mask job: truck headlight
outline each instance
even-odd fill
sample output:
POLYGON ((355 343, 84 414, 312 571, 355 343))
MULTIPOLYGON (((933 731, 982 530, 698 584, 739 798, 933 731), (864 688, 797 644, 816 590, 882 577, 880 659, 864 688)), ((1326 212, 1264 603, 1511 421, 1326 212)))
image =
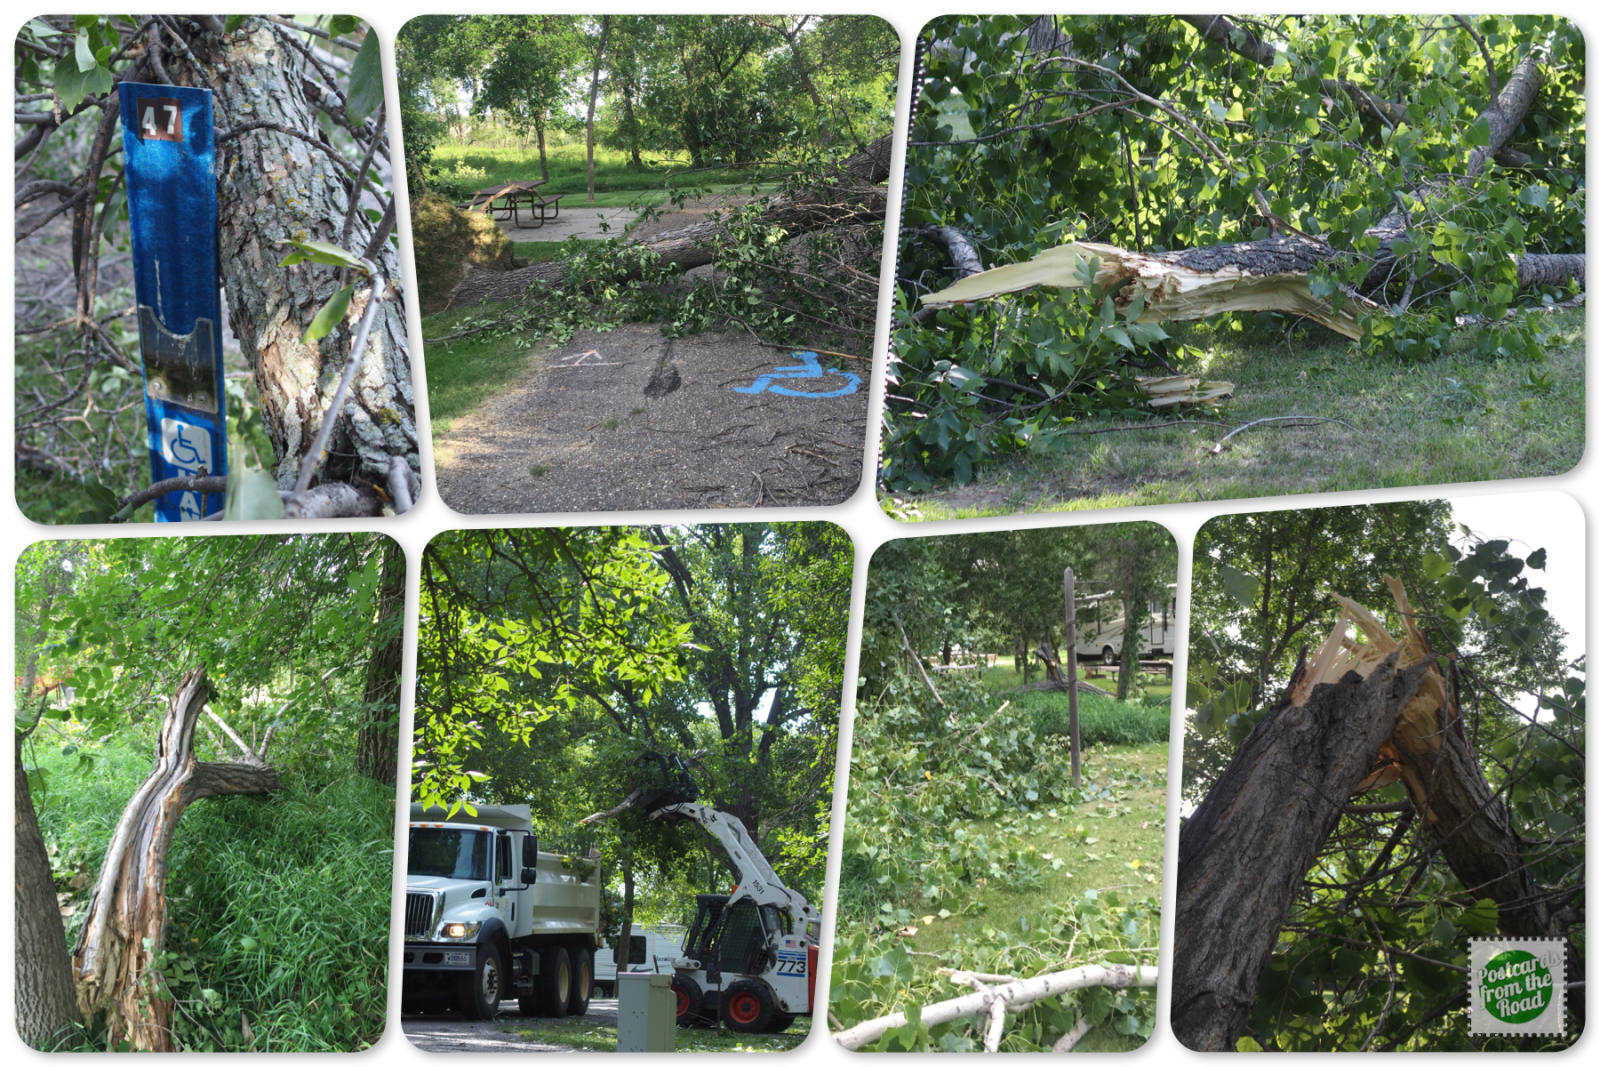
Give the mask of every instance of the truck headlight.
POLYGON ((447 940, 462 940, 474 937, 481 926, 480 922, 452 922, 443 924, 440 930, 441 938, 447 940))

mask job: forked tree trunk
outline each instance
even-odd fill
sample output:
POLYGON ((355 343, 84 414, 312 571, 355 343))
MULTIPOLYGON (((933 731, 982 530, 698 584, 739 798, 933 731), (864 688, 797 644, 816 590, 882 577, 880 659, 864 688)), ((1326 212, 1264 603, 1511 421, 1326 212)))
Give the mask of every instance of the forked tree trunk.
MULTIPOLYGON (((1303 879, 1341 815, 1346 797, 1381 783, 1401 780, 1429 838, 1471 897, 1496 901, 1501 933, 1514 936, 1565 937, 1572 918, 1555 914, 1548 895, 1529 876, 1524 848, 1503 799, 1484 777, 1446 683, 1418 625, 1402 584, 1385 576, 1406 629, 1397 639, 1365 608, 1340 596, 1344 613, 1310 664, 1302 664, 1276 707, 1257 725, 1186 825, 1180 837, 1172 1021, 1178 1039, 1199 1051, 1233 1050, 1255 1000, 1257 982, 1303 879), (1360 646, 1344 639, 1352 622, 1368 641, 1360 646)), ((1569 973, 1582 975, 1582 961, 1569 943, 1569 973)))
POLYGON ((278 776, 256 753, 246 752, 238 763, 200 763, 192 748, 196 722, 208 699, 208 686, 203 666, 186 674, 168 709, 157 745, 155 767, 128 803, 112 836, 72 963, 79 1009, 85 1017, 105 1014, 110 1044, 126 1041, 137 1051, 174 1051, 170 1024, 172 1003, 152 962, 163 947, 166 924, 165 886, 169 850, 179 817, 189 802, 209 796, 268 792, 278 787, 278 776))
POLYGON ((1174 1033, 1186 1046, 1201 1051, 1232 1051, 1241 1035, 1255 999, 1257 983, 1303 879, 1341 815, 1343 803, 1371 769, 1373 758, 1430 668, 1427 664, 1401 671, 1391 659, 1363 679, 1351 673, 1335 684, 1318 686, 1303 706, 1278 705, 1256 726, 1181 832, 1177 881, 1172 1018, 1174 1033))
MULTIPOLYGON (((290 251, 285 239, 318 240, 363 253, 375 230, 371 221, 358 209, 348 239, 340 239, 353 184, 332 150, 314 140, 321 123, 299 74, 306 60, 259 20, 249 20, 231 33, 198 32, 190 44, 201 71, 174 63, 172 72, 182 81, 214 90, 218 127, 220 258, 231 325, 251 366, 278 463, 276 475, 280 488, 291 489, 337 386, 371 289, 359 285, 342 326, 314 345, 301 337, 323 303, 346 283, 332 268, 308 263, 282 269, 278 264, 290 251), (303 131, 310 139, 278 131, 303 131)), ((391 457, 402 457, 413 472, 420 471, 412 384, 398 254, 386 240, 369 256, 389 283, 318 481, 354 483, 370 494, 370 485, 386 485, 391 457)))

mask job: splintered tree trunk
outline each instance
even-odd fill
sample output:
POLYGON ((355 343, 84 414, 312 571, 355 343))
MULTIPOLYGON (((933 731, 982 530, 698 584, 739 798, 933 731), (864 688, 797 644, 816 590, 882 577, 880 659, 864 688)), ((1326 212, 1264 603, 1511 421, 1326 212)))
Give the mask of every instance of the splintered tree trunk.
MULTIPOLYGON (((1497 902, 1500 932, 1514 936, 1565 937, 1572 918, 1554 916, 1548 894, 1530 879, 1524 847, 1501 796, 1487 781, 1466 737, 1459 712, 1399 580, 1385 576, 1406 630, 1398 639, 1366 608, 1336 594, 1344 613, 1311 662, 1300 667, 1277 706, 1252 732, 1185 827, 1180 838, 1172 1021, 1177 1037, 1196 1051, 1232 1050, 1245 1027, 1261 969, 1270 955, 1299 885, 1339 818, 1345 798, 1378 785, 1401 781, 1431 840, 1469 895, 1497 902), (1352 622, 1368 640, 1358 645, 1344 636, 1352 622)), ((1582 960, 1569 942, 1569 973, 1582 974, 1582 960)), ((1575 998, 1575 1015, 1582 1017, 1582 996, 1575 998)))
POLYGON ((1186 1046, 1199 1051, 1233 1051, 1254 1002, 1258 979, 1302 881, 1340 817, 1344 801, 1368 773, 1375 755, 1430 668, 1425 664, 1400 671, 1390 659, 1364 679, 1351 673, 1335 684, 1316 686, 1303 706, 1278 705, 1254 729, 1181 832, 1175 926, 1172 1022, 1175 1034, 1186 1046))
POLYGON ((171 999, 163 994, 153 960, 163 947, 166 923, 165 890, 168 854, 179 816, 189 802, 209 796, 268 792, 278 787, 278 775, 254 753, 245 753, 239 763, 200 763, 192 748, 196 722, 208 699, 208 687, 203 666, 186 674, 168 709, 157 745, 155 767, 129 802, 113 834, 73 960, 78 1006, 85 1018, 104 1013, 111 1044, 126 1040, 135 1050, 172 1051, 171 999))
MULTIPOLYGON (((354 184, 331 149, 315 139, 321 123, 299 74, 307 60, 263 23, 252 18, 230 33, 200 32, 190 44, 202 70, 172 67, 181 80, 214 90, 218 121, 220 258, 231 325, 252 368, 278 464, 276 474, 281 489, 291 489, 338 384, 371 288, 358 285, 343 325, 314 345, 301 339, 320 307, 348 281, 330 267, 307 263, 285 268, 277 266, 289 252, 285 239, 318 240, 362 254, 371 240, 374 226, 358 209, 348 239, 340 239, 354 184)), ((386 240, 369 256, 389 283, 318 481, 353 483, 369 493, 371 485, 387 485, 391 457, 402 458, 413 472, 420 471, 412 384, 398 254, 386 240)))

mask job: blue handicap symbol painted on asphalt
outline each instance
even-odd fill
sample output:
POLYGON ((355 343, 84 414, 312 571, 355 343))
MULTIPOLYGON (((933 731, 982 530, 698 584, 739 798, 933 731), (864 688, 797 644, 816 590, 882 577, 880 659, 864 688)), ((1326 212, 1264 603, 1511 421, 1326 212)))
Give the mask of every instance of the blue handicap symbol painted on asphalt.
POLYGON ((820 367, 818 353, 811 351, 801 351, 792 354, 802 361, 801 365, 778 367, 772 372, 759 376, 754 383, 748 386, 733 386, 732 391, 747 394, 758 394, 764 392, 793 397, 822 398, 843 396, 854 392, 859 388, 860 380, 856 374, 842 371, 825 371, 820 367), (819 379, 830 373, 845 380, 844 386, 830 391, 806 391, 796 390, 772 383, 779 380, 792 379, 819 379))

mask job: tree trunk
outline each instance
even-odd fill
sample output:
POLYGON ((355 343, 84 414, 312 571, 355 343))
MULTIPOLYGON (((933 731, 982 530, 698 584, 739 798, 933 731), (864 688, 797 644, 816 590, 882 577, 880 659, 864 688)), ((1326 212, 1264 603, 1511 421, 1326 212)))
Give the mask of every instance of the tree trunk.
POLYGON ((398 698, 403 652, 406 567, 404 553, 396 541, 384 539, 376 631, 380 642, 367 662, 363 691, 363 718, 357 734, 356 772, 384 785, 393 786, 396 782, 398 759, 398 698))
POLYGON ((595 166, 594 161, 595 139, 595 118, 599 88, 600 74, 610 27, 610 16, 602 16, 600 36, 596 46, 589 93, 586 126, 587 162, 587 201, 592 204, 595 199, 595 166))
POLYGON ((131 798, 112 836, 72 963, 79 1009, 86 1018, 105 1013, 109 1042, 127 1041, 136 1051, 174 1051, 170 1022, 172 1004, 152 963, 163 947, 166 927, 166 869, 171 841, 184 807, 194 800, 215 795, 268 792, 278 787, 278 776, 254 753, 245 753, 243 763, 198 763, 193 751, 194 727, 210 692, 203 666, 186 674, 168 709, 157 746, 155 768, 131 798))
POLYGON ((70 1025, 81 1020, 73 985, 65 932, 55 893, 49 858, 39 827, 21 754, 23 735, 18 733, 14 750, 15 894, 15 1003, 18 1034, 28 1046, 48 1050, 53 1039, 70 1025))
MULTIPOLYGON (((1376 785, 1400 779, 1431 840, 1470 896, 1496 901, 1502 934, 1529 937, 1565 937, 1577 914, 1556 914, 1549 895, 1529 877, 1525 852, 1503 799, 1485 778, 1463 729, 1461 717, 1400 582, 1385 576, 1406 629, 1403 638, 1391 636, 1372 612, 1336 594, 1344 613, 1308 667, 1303 659, 1285 695, 1246 740, 1181 833, 1177 900, 1173 1026, 1187 1046, 1202 1051, 1233 1050, 1255 999, 1256 984, 1301 882, 1342 813, 1344 798, 1376 785), (1367 644, 1345 643, 1351 621, 1367 636, 1367 644)), ((1583 974, 1581 954, 1568 939, 1570 974, 1583 974)), ((1581 995, 1575 998, 1576 1018, 1583 1015, 1581 995)))
MULTIPOLYGON (((231 325, 252 368, 278 463, 276 475, 280 488, 292 489, 337 385, 371 289, 359 286, 341 327, 313 346, 301 338, 320 308, 345 283, 332 268, 308 263, 286 268, 276 266, 289 251, 285 239, 314 239, 365 253, 398 294, 401 273, 396 250, 386 239, 368 249, 375 230, 363 211, 356 210, 348 239, 341 236, 351 197, 361 189, 317 142, 277 131, 318 131, 319 113, 306 98, 303 57, 260 20, 249 20, 231 33, 197 33, 190 46, 202 70, 175 63, 172 72, 185 82, 214 89, 219 125, 219 181, 220 257, 231 325)), ((413 473, 420 470, 404 306, 397 295, 380 305, 318 480, 386 486, 391 457, 402 457, 413 473)))
MULTIPOLYGON (((788 237, 829 227, 883 219, 886 207, 886 191, 878 184, 887 178, 891 137, 884 137, 849 157, 836 184, 793 197, 779 196, 770 199, 765 214, 767 220, 786 229, 788 237)), ((512 299, 537 282, 555 283, 566 277, 567 263, 557 260, 509 271, 472 270, 462 279, 449 298, 448 308, 470 307, 479 303, 512 299)), ((662 261, 687 270, 713 262, 712 240, 723 230, 720 221, 707 221, 658 235, 639 244, 662 261)))
POLYGON ((1341 815, 1343 803, 1370 770, 1374 754, 1393 731, 1401 712, 1416 692, 1432 662, 1398 671, 1392 657, 1363 680, 1352 671, 1335 684, 1317 686, 1302 707, 1280 702, 1253 730, 1181 832, 1176 901, 1172 1025, 1178 1039, 1196 1051, 1233 1051, 1246 1023, 1261 973, 1303 879, 1341 815))

